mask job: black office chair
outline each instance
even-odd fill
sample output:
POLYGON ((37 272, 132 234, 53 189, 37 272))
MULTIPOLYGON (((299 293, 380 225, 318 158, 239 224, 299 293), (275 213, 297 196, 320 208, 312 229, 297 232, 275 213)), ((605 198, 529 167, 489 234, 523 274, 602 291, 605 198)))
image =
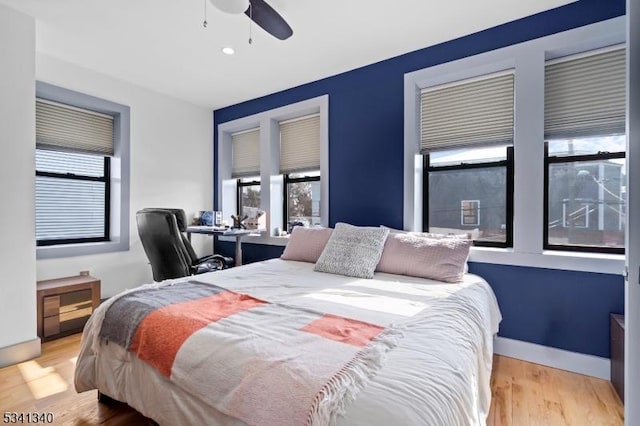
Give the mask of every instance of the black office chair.
POLYGON ((159 281, 219 270, 227 267, 233 264, 233 259, 219 255, 212 255, 198 258, 192 246, 184 234, 187 224, 185 212, 180 209, 158 208, 146 208, 136 213, 138 231, 143 247, 151 265, 154 280, 159 281))

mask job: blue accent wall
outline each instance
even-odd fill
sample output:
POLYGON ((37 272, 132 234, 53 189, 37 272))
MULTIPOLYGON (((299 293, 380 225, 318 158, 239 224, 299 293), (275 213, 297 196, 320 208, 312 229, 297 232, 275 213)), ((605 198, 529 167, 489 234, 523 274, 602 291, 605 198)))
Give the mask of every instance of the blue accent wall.
MULTIPOLYGON (((329 221, 331 226, 340 221, 361 225, 385 225, 401 229, 403 225, 403 139, 404 102, 403 80, 406 73, 619 16, 625 14, 625 0, 583 0, 463 37, 270 95, 214 111, 214 128, 225 122, 325 94, 329 94, 329 166, 330 180, 329 221)), ((486 278, 496 292, 504 317, 500 332, 502 336, 588 354, 609 357, 609 339, 608 316, 610 312, 622 313, 624 300, 622 276, 474 263, 470 270, 486 278)), ((243 244, 245 262, 277 257, 282 251, 281 247, 243 244)), ((216 250, 233 256, 233 244, 219 242, 216 250)), ((217 187, 217 163, 214 163, 214 187, 217 187)), ((217 153, 217 132, 214 132, 214 146, 217 153)))
POLYGON ((606 357, 610 356, 609 313, 624 313, 624 281, 621 275, 605 274, 469 262, 469 271, 486 279, 491 285, 498 301, 503 318, 499 332, 500 336, 539 344, 577 352, 606 357))

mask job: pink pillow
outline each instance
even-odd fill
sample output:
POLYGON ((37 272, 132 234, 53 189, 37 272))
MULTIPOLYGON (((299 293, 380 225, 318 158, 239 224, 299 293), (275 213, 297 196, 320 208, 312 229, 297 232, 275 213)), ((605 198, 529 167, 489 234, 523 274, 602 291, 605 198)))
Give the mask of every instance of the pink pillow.
POLYGON ((381 258, 375 271, 433 279, 446 282, 458 282, 462 281, 470 248, 472 244, 472 240, 449 238, 440 239, 428 238, 411 234, 391 233, 387 238, 381 258))
POLYGON ((331 228, 308 228, 296 226, 289 237, 289 240, 283 253, 280 259, 316 263, 324 249, 333 231, 331 228))

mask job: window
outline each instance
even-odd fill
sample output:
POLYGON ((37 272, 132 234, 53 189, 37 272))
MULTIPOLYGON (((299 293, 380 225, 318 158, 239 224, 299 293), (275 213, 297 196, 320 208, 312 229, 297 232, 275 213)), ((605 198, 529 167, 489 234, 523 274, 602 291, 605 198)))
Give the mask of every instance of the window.
POLYGON ((465 233, 473 237, 475 245, 485 246, 507 247, 512 245, 513 187, 513 148, 502 146, 439 152, 424 155, 423 185, 425 206, 423 210, 423 230, 427 232, 446 233, 465 233))
MULTIPOLYGON (((407 73, 404 80, 403 173, 403 228, 412 232, 446 225, 442 223, 429 223, 429 196, 434 196, 423 174, 430 173, 432 178, 446 170, 429 172, 424 160, 426 154, 430 155, 431 167, 498 160, 471 153, 457 162, 435 164, 436 156, 449 150, 476 149, 473 143, 458 147, 458 141, 474 135, 459 138, 453 133, 433 131, 431 122, 447 124, 446 115, 451 117, 456 129, 483 129, 494 122, 491 115, 511 108, 491 109, 485 105, 479 108, 491 113, 472 126, 458 125, 458 118, 465 114, 454 114, 435 102, 431 111, 425 108, 425 98, 429 92, 483 79, 512 67, 514 78, 512 141, 504 140, 503 146, 513 145, 513 243, 509 250, 473 249, 470 255, 471 261, 477 262, 610 273, 618 273, 623 265, 624 230, 628 225, 626 206, 629 161, 625 162, 625 97, 624 19, 617 18, 486 52, 407 73), (571 195, 570 179, 580 185, 588 183, 596 186, 581 195, 571 195), (439 145, 429 149, 429 138, 439 139, 439 145), (578 251, 594 252, 603 251, 608 255, 573 253, 578 251), (599 154, 603 157, 579 157, 599 154), (570 154, 569 141, 574 144, 570 154), (588 149, 583 146, 590 139, 588 149)), ((452 215, 446 227, 482 230, 486 218, 486 201, 472 194, 466 194, 447 205, 452 215), (479 226, 462 225, 463 200, 478 200, 479 226)), ((475 115, 478 103, 474 98, 467 111, 475 115)), ((484 98, 490 100, 497 91, 489 91, 484 98)), ((504 223, 509 228, 509 216, 504 223)))
POLYGON ((598 251, 616 253, 624 253, 624 234, 626 218, 625 187, 625 135, 610 136, 578 139, 551 140, 546 143, 545 152, 545 201, 546 224, 545 249, 598 251))
POLYGON ((282 228, 290 232, 294 226, 303 226, 307 227, 321 224, 320 211, 320 171, 315 172, 284 174, 284 201, 285 221, 282 228))
POLYGON ((238 191, 237 198, 237 211, 238 215, 243 216, 247 215, 252 217, 247 210, 247 208, 260 208, 260 177, 248 177, 246 178, 241 178, 237 180, 237 187, 238 191))
MULTIPOLYGON (((242 207, 257 202, 258 194, 261 210, 266 213, 260 216, 258 227, 266 231, 246 238, 253 243, 276 245, 285 245, 288 240, 280 237, 286 234, 290 214, 293 219, 306 224, 328 226, 328 159, 328 94, 217 124, 216 159, 217 163, 215 208, 222 211, 225 218, 240 212, 242 207), (241 172, 234 168, 234 157, 237 153, 235 140, 240 134, 255 131, 255 165, 241 172), (286 186, 285 179, 289 182, 286 186)), ((224 242, 227 237, 220 237, 224 242)))
POLYGON ((545 216, 544 249, 624 253, 624 232, 626 219, 625 182, 625 61, 624 49, 615 48, 547 62, 545 72, 545 216))
POLYGON ((283 175, 283 228, 289 233, 294 226, 307 226, 320 225, 320 170, 320 117, 318 113, 313 115, 280 122, 280 170, 283 175))
POLYGON ((479 245, 506 247, 512 245, 513 179, 513 154, 512 150, 514 111, 514 78, 512 69, 489 75, 423 89, 421 95, 420 133, 423 158, 423 230, 430 232, 467 234, 479 245))
POLYGON ((236 215, 254 217, 256 215, 250 213, 249 208, 260 209, 260 156, 259 143, 260 133, 259 129, 251 129, 232 134, 232 177, 237 178, 236 185, 237 192, 236 201, 236 215))
POLYGON ((36 239, 38 247, 76 243, 110 241, 110 157, 113 153, 113 117, 98 113, 43 100, 37 100, 36 105, 36 224, 36 239))
POLYGON ((109 239, 110 157, 93 155, 42 150, 36 148, 36 238, 38 246, 61 244, 105 241, 109 239))
MULTIPOLYGON (((76 243, 63 244, 65 238, 57 234, 55 243, 46 243, 48 237, 41 238, 44 222, 36 223, 38 238, 36 253, 37 259, 43 259, 95 254, 129 250, 130 212, 129 208, 130 190, 130 107, 42 82, 36 82, 36 174, 43 172, 63 174, 68 177, 67 173, 76 174, 75 179, 70 179, 36 176, 40 199, 35 201, 37 206, 45 202, 44 194, 50 196, 52 189, 41 190, 55 181, 55 189, 61 191, 74 185, 79 188, 74 202, 92 203, 96 215, 73 209, 74 214, 79 213, 82 218, 74 221, 72 226, 80 231, 68 239, 83 238, 96 239, 96 241, 80 240, 76 243), (95 193, 90 200, 87 194, 89 187, 95 193), (105 203, 101 210, 99 204, 105 203), (96 213, 100 208, 102 215, 96 213), (62 157, 64 162, 56 160, 62 157), (91 182, 85 176, 95 180, 91 182)), ((40 217, 51 212, 40 209, 35 216, 40 217)), ((63 214, 70 218, 71 210, 63 214)))

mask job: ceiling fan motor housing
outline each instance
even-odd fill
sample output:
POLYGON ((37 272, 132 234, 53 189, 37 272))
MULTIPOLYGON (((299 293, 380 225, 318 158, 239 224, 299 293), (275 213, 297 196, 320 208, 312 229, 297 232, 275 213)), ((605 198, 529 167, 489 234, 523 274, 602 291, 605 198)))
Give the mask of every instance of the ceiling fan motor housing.
POLYGON ((249 0, 210 0, 213 6, 223 12, 231 14, 239 14, 245 12, 249 7, 249 0))

